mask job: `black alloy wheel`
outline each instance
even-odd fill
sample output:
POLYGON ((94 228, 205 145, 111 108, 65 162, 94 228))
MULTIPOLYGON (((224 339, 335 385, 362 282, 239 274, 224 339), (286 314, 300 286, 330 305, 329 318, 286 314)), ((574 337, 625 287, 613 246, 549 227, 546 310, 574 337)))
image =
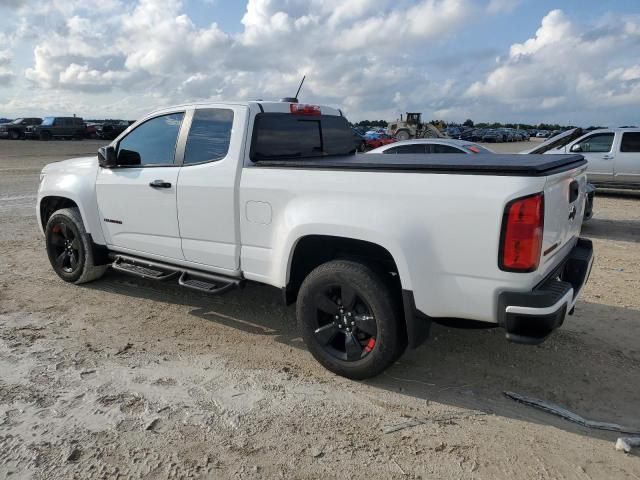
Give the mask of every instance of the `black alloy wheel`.
POLYGON ((90 235, 87 234, 79 209, 75 208, 64 208, 56 211, 48 218, 45 230, 45 239, 47 255, 52 266, 57 275, 66 282, 80 284, 92 281, 101 277, 107 269, 107 265, 103 263, 96 264, 93 253, 93 247, 90 235))
POLYGON ((316 315, 317 328, 313 332, 319 344, 331 355, 343 361, 353 361, 362 359, 372 351, 376 343, 377 330, 376 321, 369 306, 352 286, 344 284, 336 284, 330 286, 317 294, 314 300, 316 315))
POLYGON ((301 335, 307 347, 316 360, 329 370, 344 377, 360 380, 372 377, 380 373, 398 359, 406 347, 406 334, 398 295, 400 287, 384 269, 347 259, 335 259, 320 265, 305 277, 298 293, 296 312, 301 335))
POLYGON ((52 225, 50 232, 49 245, 51 256, 55 267, 65 273, 72 274, 78 269, 79 264, 81 244, 80 240, 72 228, 63 222, 52 225))

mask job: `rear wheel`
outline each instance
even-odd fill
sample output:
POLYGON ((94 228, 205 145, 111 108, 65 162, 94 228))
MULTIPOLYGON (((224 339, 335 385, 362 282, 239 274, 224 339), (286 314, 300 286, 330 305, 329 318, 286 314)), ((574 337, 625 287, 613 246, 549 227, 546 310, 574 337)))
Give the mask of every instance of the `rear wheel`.
POLYGON ((65 281, 77 284, 85 283, 96 279, 102 276, 106 270, 107 266, 103 265, 98 266, 94 264, 92 245, 87 237, 80 213, 78 208, 67 208, 56 211, 49 219, 45 231, 46 249, 51 264, 57 275, 65 281))
POLYGON ((360 263, 344 260, 336 260, 321 265, 311 272, 303 282, 298 295, 297 310, 298 325, 305 343, 312 354, 325 368, 339 375, 354 379, 366 379, 377 375, 390 366, 403 352, 407 341, 400 322, 401 318, 392 287, 381 275, 371 268, 360 263))
POLYGON ((9 130, 9 138, 13 140, 17 140, 20 139, 21 135, 19 131, 15 130, 11 130, 10 132, 9 130))

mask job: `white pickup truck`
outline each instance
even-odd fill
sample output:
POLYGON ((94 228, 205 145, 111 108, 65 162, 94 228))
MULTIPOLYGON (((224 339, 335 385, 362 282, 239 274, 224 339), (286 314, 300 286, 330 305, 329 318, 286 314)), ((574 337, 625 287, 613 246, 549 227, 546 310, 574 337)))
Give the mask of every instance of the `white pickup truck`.
POLYGON ((588 162, 587 174, 589 182, 598 187, 622 189, 640 189, 640 128, 625 127, 587 131, 577 128, 562 133, 550 138, 536 147, 523 153, 544 154, 554 154, 577 153, 583 155, 588 162))
POLYGON ((394 362, 408 346, 415 347, 425 341, 432 321, 457 326, 501 326, 510 341, 533 344, 541 342, 570 315, 591 268, 593 256, 591 241, 579 238, 585 202, 586 162, 581 155, 355 155, 352 131, 339 109, 291 102, 256 102, 183 105, 154 112, 135 123, 95 156, 48 164, 42 171, 36 211, 45 238, 47 254, 56 273, 66 282, 81 283, 99 278, 109 265, 116 270, 155 280, 177 279, 180 286, 218 295, 251 280, 281 289, 287 303, 295 302, 300 333, 313 356, 332 372, 355 379, 373 377, 394 362))

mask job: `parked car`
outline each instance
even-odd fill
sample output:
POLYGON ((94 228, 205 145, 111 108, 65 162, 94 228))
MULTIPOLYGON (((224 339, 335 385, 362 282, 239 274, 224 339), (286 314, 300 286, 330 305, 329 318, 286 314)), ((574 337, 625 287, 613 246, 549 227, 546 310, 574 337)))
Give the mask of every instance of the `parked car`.
POLYGON ((475 142, 479 142, 483 141, 484 135, 486 133, 486 129, 473 129, 471 133, 471 136, 470 141, 475 142))
POLYGON ((530 133, 525 130, 516 130, 516 133, 519 137, 520 141, 529 141, 530 139, 530 133))
POLYGON ((490 143, 494 143, 503 142, 504 138, 503 134, 496 129, 489 129, 484 132, 482 139, 483 142, 490 143))
POLYGON ((95 123, 86 123, 85 126, 85 138, 94 139, 98 138, 98 136, 97 131, 100 125, 101 124, 95 123))
POLYGON ((366 153, 373 154, 379 153, 388 154, 407 154, 412 153, 416 154, 449 153, 479 154, 482 153, 495 153, 483 146, 463 140, 447 139, 414 139, 410 140, 402 141, 379 147, 366 153))
POLYGON ((99 125, 96 132, 99 138, 110 140, 114 139, 128 128, 130 124, 128 121, 116 120, 118 121, 106 121, 99 125))
POLYGON ((629 189, 640 189, 640 128, 623 128, 601 129, 586 132, 578 128, 558 134, 525 153, 544 154, 580 153, 588 160, 587 174, 588 180, 597 187, 603 187, 629 189))
POLYGON ((53 138, 68 138, 81 139, 85 137, 86 127, 82 118, 78 117, 45 117, 40 125, 26 127, 25 136, 35 138, 42 140, 49 140, 53 138))
POLYGON ((26 129, 30 126, 34 126, 38 125, 42 122, 41 118, 30 117, 32 118, 19 118, 9 122, 0 124, 0 138, 9 138, 15 140, 22 138, 24 138, 26 129))
MULTIPOLYGON (((353 132, 339 110, 323 106, 284 102, 250 102, 240 103, 191 104, 162 109, 145 116, 117 140, 99 150, 98 155, 48 164, 41 172, 36 211, 51 267, 63 281, 79 284, 99 278, 109 265, 116 270, 152 280, 176 280, 179 286, 219 295, 252 280, 280 289, 287 303, 295 302, 299 333, 314 357, 329 370, 349 378, 362 379, 377 375, 399 358, 407 345, 415 348, 426 339, 431 322, 465 325, 466 319, 503 327, 509 341, 528 344, 540 343, 572 313, 593 264, 592 241, 580 237, 586 180, 586 161, 579 155, 550 156, 480 155, 354 155, 353 132)), ((78 305, 86 291, 78 290, 78 305)))
POLYGON ((541 130, 536 133, 536 137, 539 138, 545 138, 549 137, 550 133, 548 130, 541 130))
POLYGON ((377 148, 381 146, 396 142, 397 140, 396 138, 386 134, 380 133, 376 133, 374 134, 366 134, 364 138, 365 138, 366 148, 371 149, 377 148))
POLYGON ((503 128, 498 128, 500 129, 496 129, 497 133, 502 136, 502 142, 512 142, 514 139, 513 134, 509 129, 503 128))
POLYGON ((473 129, 471 128, 463 128, 459 137, 459 139, 468 141, 472 141, 473 129))
POLYGON ((455 139, 459 139, 459 138, 462 133, 462 129, 459 127, 455 126, 450 126, 445 129, 444 133, 449 137, 455 139))

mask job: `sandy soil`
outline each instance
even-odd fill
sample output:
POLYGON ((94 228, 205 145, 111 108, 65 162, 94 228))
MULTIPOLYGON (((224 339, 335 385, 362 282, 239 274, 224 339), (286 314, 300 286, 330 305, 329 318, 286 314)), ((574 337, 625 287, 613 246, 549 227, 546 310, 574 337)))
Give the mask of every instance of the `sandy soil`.
POLYGON ((506 399, 501 392, 510 390, 559 403, 586 417, 640 428, 640 195, 597 195, 595 218, 584 227, 584 234, 594 239, 597 257, 591 279, 573 317, 542 346, 526 347, 507 343, 501 330, 456 330, 434 325, 430 341, 410 352, 381 377, 360 384, 334 376, 315 363, 295 334, 293 309, 281 306, 279 291, 256 285, 216 298, 111 272, 99 281, 80 287, 61 282, 50 269, 36 224, 34 205, 40 167, 50 161, 95 152, 100 142, 0 142, 0 478, 331 478, 640 479, 640 457, 614 451, 615 433, 586 429, 506 399), (423 424, 391 433, 383 433, 384 427, 417 418, 423 424))

